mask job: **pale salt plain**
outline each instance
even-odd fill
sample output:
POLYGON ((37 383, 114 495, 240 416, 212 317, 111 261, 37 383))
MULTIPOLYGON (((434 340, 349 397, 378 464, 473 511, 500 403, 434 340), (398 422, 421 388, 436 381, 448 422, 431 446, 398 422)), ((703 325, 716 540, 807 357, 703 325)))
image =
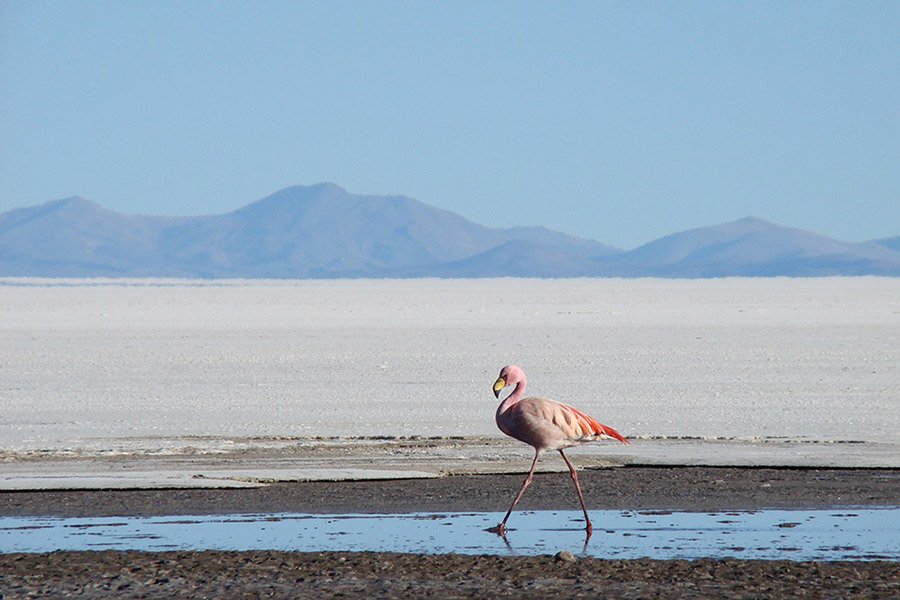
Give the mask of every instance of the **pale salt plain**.
MULTIPOLYGON (((845 466, 900 466, 900 278, 671 280, 563 279, 266 281, 254 280, 84 280, 0 279, 0 458, 12 464, 29 458, 123 454, 214 453, 233 445, 245 448, 309 442, 311 437, 421 436, 497 438, 491 385, 502 365, 517 362, 529 375, 529 392, 571 403, 636 440, 631 445, 583 451, 629 463, 829 464, 845 466)), ((510 441, 510 452, 527 461, 531 450, 510 441)))

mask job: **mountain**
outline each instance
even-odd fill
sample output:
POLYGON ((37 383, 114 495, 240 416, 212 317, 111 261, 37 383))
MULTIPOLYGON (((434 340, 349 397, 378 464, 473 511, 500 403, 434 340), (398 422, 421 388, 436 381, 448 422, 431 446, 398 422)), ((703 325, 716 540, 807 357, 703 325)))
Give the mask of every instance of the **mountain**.
POLYGON ((476 254, 507 241, 502 232, 473 223, 451 212, 437 209, 403 196, 386 197, 353 195, 332 183, 288 188, 231 213, 198 221, 178 224, 162 236, 168 259, 204 277, 352 277, 379 276, 389 271, 424 267, 476 254))
POLYGON ((561 234, 540 228, 517 228, 506 231, 513 239, 474 256, 434 267, 431 276, 460 278, 467 277, 576 277, 593 275, 596 259, 619 254, 620 250, 593 241, 561 234))
POLYGON ((221 215, 176 218, 119 214, 82 198, 69 198, 0 214, 0 276, 86 277, 317 278, 368 277, 515 277, 644 276, 675 277, 866 275, 900 275, 900 252, 896 238, 853 244, 751 218, 674 234, 627 252, 603 244, 538 227, 492 228, 473 223, 458 215, 403 196, 372 196, 352 194, 333 184, 290 187, 237 210, 221 215))
POLYGON ((900 275, 900 253, 874 243, 845 243, 808 231, 784 227, 758 218, 748 217, 734 222, 675 233, 603 261, 601 270, 604 275, 676 277, 777 276, 876 275, 900 275))
POLYGON ((144 217, 124 215, 108 210, 86 199, 74 197, 33 207, 19 209, 0 214, 0 275, 85 277, 92 276, 180 276, 189 274, 166 262, 159 250, 159 236, 168 228, 177 223, 191 220, 159 217, 144 217))
POLYGON ((900 236, 895 236, 897 237, 879 239, 877 240, 872 240, 871 243, 876 244, 897 252, 900 252, 900 236))
MULTIPOLYGON (((202 217, 172 218, 123 215, 103 208, 85 199, 71 198, 0 214, 0 276, 114 277, 149 276, 221 278, 226 277, 279 278, 398 277, 434 276, 435 268, 485 253, 512 241, 552 250, 559 255, 616 252, 605 245, 540 228, 495 229, 473 223, 458 215, 403 196, 369 196, 352 194, 331 183, 287 188, 228 214, 202 217)), ((538 274, 525 267, 518 272, 524 276, 538 274)), ((501 275, 506 273, 499 267, 483 271, 501 275)))

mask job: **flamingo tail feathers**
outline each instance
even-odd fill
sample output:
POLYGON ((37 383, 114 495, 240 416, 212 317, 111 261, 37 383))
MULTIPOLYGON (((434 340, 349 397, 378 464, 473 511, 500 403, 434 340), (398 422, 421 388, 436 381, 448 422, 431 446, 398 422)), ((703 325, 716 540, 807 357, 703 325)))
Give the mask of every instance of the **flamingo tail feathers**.
POLYGON ((617 431, 611 427, 600 423, 591 417, 576 409, 572 409, 581 417, 585 419, 594 435, 600 437, 606 437, 615 439, 625 444, 629 444, 628 440, 617 431))

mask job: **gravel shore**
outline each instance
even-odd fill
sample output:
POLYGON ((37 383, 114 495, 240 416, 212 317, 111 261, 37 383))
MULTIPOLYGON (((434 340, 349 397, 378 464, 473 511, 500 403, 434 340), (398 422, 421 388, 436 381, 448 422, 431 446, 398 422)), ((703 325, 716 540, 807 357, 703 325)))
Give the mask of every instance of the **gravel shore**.
POLYGON ((43 597, 120 598, 436 598, 725 598, 896 598, 900 592, 900 564, 879 562, 861 563, 809 563, 724 560, 676 561, 579 559, 573 562, 550 556, 528 557, 498 557, 447 555, 429 556, 376 553, 194 552, 151 553, 117 552, 77 553, 66 552, 41 555, 0 555, 0 586, 4 599, 43 597))

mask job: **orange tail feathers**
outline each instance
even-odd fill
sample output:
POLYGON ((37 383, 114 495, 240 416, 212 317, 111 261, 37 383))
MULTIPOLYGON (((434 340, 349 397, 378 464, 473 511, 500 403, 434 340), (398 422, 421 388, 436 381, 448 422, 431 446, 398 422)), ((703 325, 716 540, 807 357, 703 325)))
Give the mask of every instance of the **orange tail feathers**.
POLYGON ((608 436, 617 440, 625 444, 629 443, 627 439, 614 429, 608 426, 598 423, 594 420, 593 425, 595 426, 595 430, 599 435, 603 435, 608 436))
POLYGON ((578 414, 583 417, 588 422, 593 433, 598 436, 606 436, 617 440, 625 444, 629 443, 627 439, 614 429, 611 427, 601 424, 591 417, 575 409, 578 414))

